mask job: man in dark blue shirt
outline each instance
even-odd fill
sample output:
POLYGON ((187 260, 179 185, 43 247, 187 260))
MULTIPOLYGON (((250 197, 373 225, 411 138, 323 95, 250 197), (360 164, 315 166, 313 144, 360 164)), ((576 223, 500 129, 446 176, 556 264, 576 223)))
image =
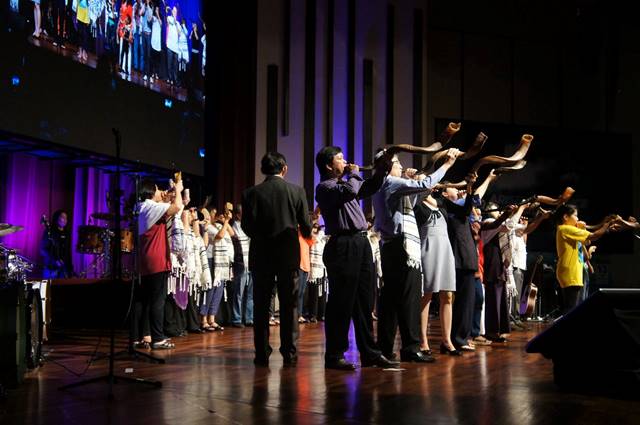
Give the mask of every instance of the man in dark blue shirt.
POLYGON ((380 187, 391 164, 384 152, 376 156, 375 172, 371 178, 364 180, 358 175, 359 169, 357 165, 347 163, 340 148, 330 146, 322 149, 316 156, 316 164, 321 176, 321 181, 316 188, 316 199, 324 218, 326 233, 331 236, 325 248, 323 258, 328 273, 329 287, 325 326, 326 340, 325 368, 347 370, 355 370, 355 366, 344 359, 344 353, 349 348, 348 335, 350 321, 353 320, 357 347, 360 353, 362 366, 392 367, 399 363, 390 361, 383 356, 374 340, 372 319, 373 301, 373 263, 371 249, 367 236, 367 223, 359 201, 374 194, 380 187))

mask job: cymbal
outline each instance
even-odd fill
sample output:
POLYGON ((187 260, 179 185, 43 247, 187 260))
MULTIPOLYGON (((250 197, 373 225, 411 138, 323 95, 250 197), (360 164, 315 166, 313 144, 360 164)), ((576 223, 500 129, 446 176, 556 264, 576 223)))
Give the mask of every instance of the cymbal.
POLYGON ((13 225, 6 223, 0 223, 0 237, 4 236, 21 231, 25 228, 22 226, 13 225))
MULTIPOLYGON (((115 215, 111 213, 96 212, 91 214, 92 219, 110 221, 115 221, 115 215)), ((123 214, 120 218, 121 221, 125 221, 129 219, 129 217, 123 214)))

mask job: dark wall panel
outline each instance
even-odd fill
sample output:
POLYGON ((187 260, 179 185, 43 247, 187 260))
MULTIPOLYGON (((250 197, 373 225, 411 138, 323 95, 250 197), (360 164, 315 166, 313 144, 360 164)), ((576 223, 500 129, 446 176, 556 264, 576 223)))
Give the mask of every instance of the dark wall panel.
POLYGON ((267 66, 267 103, 266 126, 266 151, 277 151, 278 145, 278 81, 278 66, 272 64, 267 66))

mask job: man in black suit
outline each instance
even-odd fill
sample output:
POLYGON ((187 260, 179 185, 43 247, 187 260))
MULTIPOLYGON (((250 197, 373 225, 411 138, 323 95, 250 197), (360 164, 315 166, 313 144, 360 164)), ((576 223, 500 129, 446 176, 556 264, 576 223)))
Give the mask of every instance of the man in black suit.
POLYGON ((284 180, 287 170, 286 159, 281 153, 269 152, 261 160, 261 172, 266 175, 264 182, 245 190, 242 196, 242 227, 247 235, 251 238, 249 254, 249 265, 254 274, 254 342, 256 350, 254 364, 268 367, 268 360, 272 350, 269 344, 269 308, 273 287, 277 286, 280 308, 281 327, 280 332, 281 344, 280 351, 283 356, 285 365, 293 365, 297 362, 296 347, 298 335, 298 319, 297 306, 298 294, 297 275, 300 264, 300 251, 298 235, 298 228, 303 237, 310 238, 311 230, 306 196, 303 188, 289 183, 284 180))

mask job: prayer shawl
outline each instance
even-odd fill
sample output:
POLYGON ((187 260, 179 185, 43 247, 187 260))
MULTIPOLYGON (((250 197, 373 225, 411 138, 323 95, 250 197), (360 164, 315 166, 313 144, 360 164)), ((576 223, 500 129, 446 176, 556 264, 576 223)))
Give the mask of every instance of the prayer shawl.
MULTIPOLYGON (((213 264, 214 268, 213 273, 213 286, 223 285, 233 277, 231 269, 234 252, 233 244, 229 235, 228 234, 221 239, 215 239, 209 243, 213 245, 213 264)), ((214 223, 219 232, 223 226, 219 223, 214 223)))
POLYGON ((323 279, 326 275, 326 271, 323 260, 323 254, 326 243, 328 238, 325 236, 324 231, 320 230, 317 235, 314 244, 310 248, 310 266, 309 281, 314 282, 319 279, 323 279))
POLYGON ((403 243, 405 251, 407 255, 407 263, 408 267, 421 270, 421 245, 418 227, 416 221, 411 200, 409 196, 402 196, 402 203, 403 231, 403 243))
POLYGON ((499 242, 503 264, 503 270, 504 280, 507 286, 507 295, 510 300, 517 295, 515 280, 513 273, 512 262, 512 239, 516 225, 511 218, 505 221, 504 226, 507 230, 499 232, 499 242))
POLYGON ((185 259, 186 259, 184 226, 181 219, 182 211, 169 219, 166 225, 171 264, 171 271, 169 275, 167 290, 168 294, 173 294, 177 304, 182 308, 187 308, 180 306, 179 298, 184 298, 181 296, 175 297, 179 293, 186 293, 187 287, 187 283, 185 271, 185 259))
POLYGON ((382 273, 381 262, 380 239, 380 235, 371 228, 368 232, 368 237, 371 248, 372 254, 372 259, 374 266, 376 274, 376 285, 379 289, 381 287, 380 282, 381 284, 382 273))

